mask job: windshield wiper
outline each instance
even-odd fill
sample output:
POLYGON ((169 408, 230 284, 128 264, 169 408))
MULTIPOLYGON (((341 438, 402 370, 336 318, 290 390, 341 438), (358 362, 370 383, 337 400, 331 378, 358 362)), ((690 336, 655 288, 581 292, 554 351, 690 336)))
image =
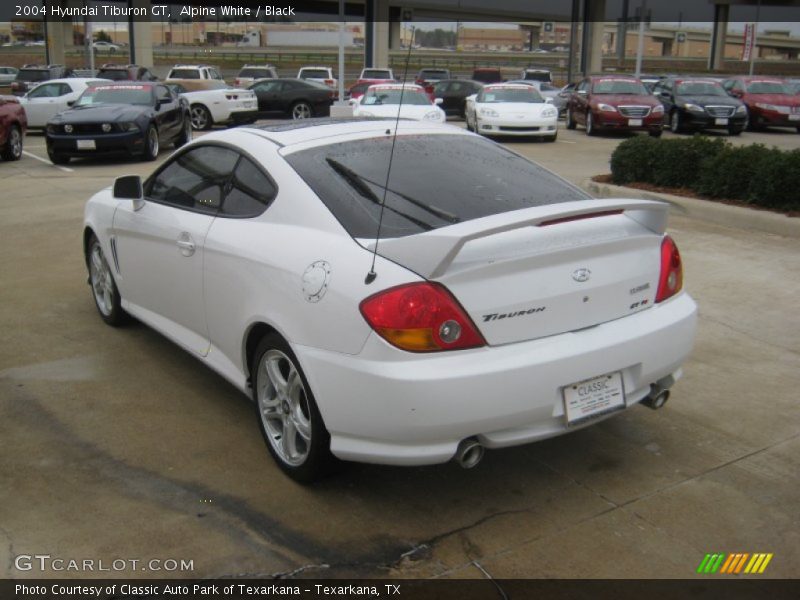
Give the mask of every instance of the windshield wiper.
MULTIPOLYGON (((365 182, 366 180, 341 163, 327 156, 326 162, 340 175, 361 195, 367 199, 380 206, 382 201, 365 182)), ((422 229, 427 231, 435 228, 430 224, 426 223, 389 206, 385 206, 385 208, 406 219, 413 223, 422 229)))

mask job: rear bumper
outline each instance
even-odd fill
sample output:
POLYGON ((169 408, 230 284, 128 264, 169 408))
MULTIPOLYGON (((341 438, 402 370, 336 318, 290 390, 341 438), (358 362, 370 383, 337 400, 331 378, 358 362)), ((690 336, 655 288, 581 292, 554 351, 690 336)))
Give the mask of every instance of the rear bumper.
POLYGON ((259 113, 257 108, 233 108, 228 119, 235 123, 251 122, 257 120, 259 113))
POLYGON ((680 376, 680 368, 692 349, 696 324, 696 305, 689 295, 685 293, 653 308, 584 330, 521 343, 432 355, 400 352, 372 333, 360 355, 353 356, 301 346, 294 349, 305 371, 330 434, 332 452, 341 459, 400 465, 419 465, 445 462, 452 458, 460 440, 475 435, 485 447, 495 448, 532 442, 578 429, 566 426, 561 387, 606 373, 621 371, 626 392, 626 408, 637 404, 647 393, 651 384, 669 375, 680 376))

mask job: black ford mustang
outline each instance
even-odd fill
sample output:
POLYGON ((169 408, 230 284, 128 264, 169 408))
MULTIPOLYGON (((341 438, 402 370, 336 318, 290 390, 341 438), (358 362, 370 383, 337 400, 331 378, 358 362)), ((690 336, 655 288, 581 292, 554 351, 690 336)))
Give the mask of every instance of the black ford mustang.
POLYGON ((140 157, 144 160, 154 160, 157 156, 161 145, 171 143, 178 147, 191 140, 191 123, 188 103, 163 84, 146 82, 123 82, 99 85, 89 88, 76 100, 71 108, 58 114, 46 126, 46 137, 48 155, 54 164, 64 164, 69 162, 70 158, 112 153, 122 153, 140 157))

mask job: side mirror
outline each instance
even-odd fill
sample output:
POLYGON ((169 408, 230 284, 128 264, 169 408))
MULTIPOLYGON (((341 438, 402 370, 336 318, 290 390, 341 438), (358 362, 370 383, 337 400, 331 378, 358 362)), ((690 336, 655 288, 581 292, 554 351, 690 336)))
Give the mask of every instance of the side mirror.
POLYGON ((115 181, 113 188, 113 196, 118 199, 128 199, 133 200, 134 210, 139 210, 144 204, 143 191, 141 177, 134 175, 118 177, 115 181))
POLYGON ((548 104, 553 104, 553 99, 552 97, 548 97, 546 98, 545 99, 545 103, 548 104))
POLYGON ((435 98, 434 100, 434 104, 438 106, 439 105, 443 104, 443 99, 441 98, 435 98))
POLYGON ((358 105, 360 100, 352 98, 347 101, 348 103, 349 104, 354 107, 358 105))
POLYGON ((477 94, 474 94, 469 96, 465 99, 468 101, 475 101, 477 97, 477 94))

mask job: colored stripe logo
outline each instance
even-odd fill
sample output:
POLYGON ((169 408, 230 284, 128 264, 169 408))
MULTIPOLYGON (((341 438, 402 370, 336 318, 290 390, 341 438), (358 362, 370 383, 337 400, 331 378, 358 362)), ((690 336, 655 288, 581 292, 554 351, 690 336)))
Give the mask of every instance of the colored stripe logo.
POLYGON ((773 557, 773 553, 710 553, 705 555, 697 569, 697 574, 762 574, 773 557))

